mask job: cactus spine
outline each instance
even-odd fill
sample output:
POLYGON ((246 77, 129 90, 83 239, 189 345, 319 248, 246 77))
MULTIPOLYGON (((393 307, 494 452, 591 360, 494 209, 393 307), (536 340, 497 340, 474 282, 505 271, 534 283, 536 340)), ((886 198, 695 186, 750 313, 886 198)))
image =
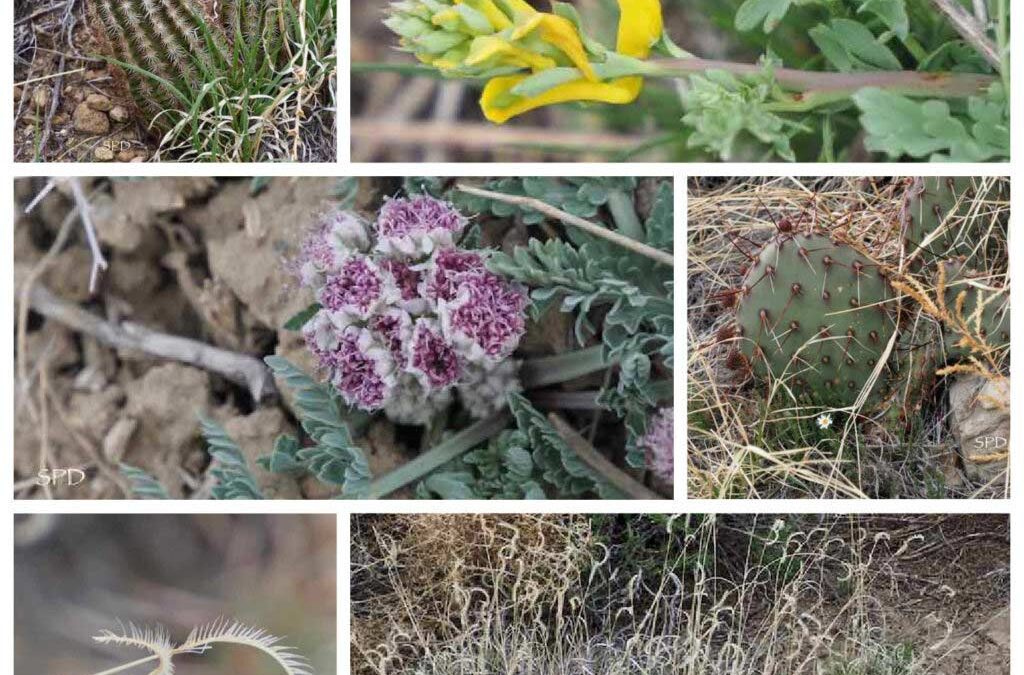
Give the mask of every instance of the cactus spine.
POLYGON ((752 261, 738 294, 736 312, 741 352, 755 375, 763 379, 783 378, 794 395, 811 401, 833 405, 850 405, 867 384, 895 328, 885 306, 890 296, 887 279, 878 264, 849 244, 837 242, 822 234, 779 234, 764 245, 752 261))

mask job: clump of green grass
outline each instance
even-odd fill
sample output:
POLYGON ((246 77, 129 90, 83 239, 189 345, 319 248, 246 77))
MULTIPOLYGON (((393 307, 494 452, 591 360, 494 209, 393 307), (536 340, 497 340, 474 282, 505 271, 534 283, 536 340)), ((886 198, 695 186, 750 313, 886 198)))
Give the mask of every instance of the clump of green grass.
POLYGON ((197 0, 163 0, 153 3, 140 0, 92 0, 89 9, 93 23, 105 37, 109 61, 124 72, 129 88, 151 131, 160 134, 160 145, 155 157, 180 161, 245 162, 285 160, 296 161, 329 161, 334 159, 336 6, 333 0, 225 0, 211 4, 197 0))

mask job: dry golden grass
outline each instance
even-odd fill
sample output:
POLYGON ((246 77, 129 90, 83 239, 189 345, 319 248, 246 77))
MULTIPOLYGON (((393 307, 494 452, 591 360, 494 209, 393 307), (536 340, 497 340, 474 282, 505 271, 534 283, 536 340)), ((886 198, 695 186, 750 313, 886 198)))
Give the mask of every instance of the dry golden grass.
POLYGON ((446 515, 362 516, 353 519, 353 672, 360 674, 486 675, 948 675, 940 664, 955 664, 963 644, 982 639, 986 623, 1005 614, 1008 603, 1008 522, 1005 516, 756 516, 736 515, 621 516, 610 528, 607 517, 579 515, 511 516, 446 515), (424 550, 422 543, 452 543, 451 554, 424 550), (967 541, 978 551, 968 559, 958 553, 967 541), (973 621, 953 626, 949 617, 969 615, 973 621), (908 621, 909 631, 891 624, 908 621), (438 525, 450 532, 435 536, 438 525))

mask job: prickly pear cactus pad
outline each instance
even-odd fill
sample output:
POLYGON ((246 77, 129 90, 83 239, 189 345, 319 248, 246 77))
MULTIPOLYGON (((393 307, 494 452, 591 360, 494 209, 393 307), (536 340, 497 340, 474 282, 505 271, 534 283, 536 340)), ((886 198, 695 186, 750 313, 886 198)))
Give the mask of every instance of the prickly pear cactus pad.
MULTIPOLYGON (((953 255, 970 255, 975 249, 983 227, 987 224, 986 219, 970 217, 975 208, 979 187, 974 178, 933 176, 909 179, 909 184, 904 196, 900 216, 903 229, 903 240, 905 255, 914 257, 914 264, 910 267, 915 270, 953 255)), ((995 197, 1004 187, 1004 183, 988 183, 985 198, 995 197)))
POLYGON ((943 300, 951 320, 943 325, 943 339, 945 351, 948 359, 964 358, 973 353, 1008 349, 1010 342, 1010 315, 1009 294, 1006 289, 994 287, 989 280, 969 270, 963 260, 941 262, 944 283, 943 300))
MULTIPOLYGON (((986 482, 976 479, 974 435, 964 430, 977 422, 954 407, 954 391, 966 391, 964 382, 1000 382, 1010 377, 1009 177, 826 177, 693 177, 689 183, 687 220, 688 426, 687 455, 690 496, 705 498, 784 498, 819 497, 917 498, 1006 496, 1005 480, 986 482)), ((985 403, 1008 417, 1009 402, 993 398, 985 403)), ((987 459, 1002 461, 1000 454, 988 452, 987 459)))
POLYGON ((781 379, 797 399, 844 407, 853 403, 867 384, 895 328, 885 306, 890 297, 888 283, 880 266, 852 245, 836 242, 824 234, 780 234, 769 241, 756 255, 745 276, 737 298, 736 319, 740 348, 755 377, 770 380, 781 379))

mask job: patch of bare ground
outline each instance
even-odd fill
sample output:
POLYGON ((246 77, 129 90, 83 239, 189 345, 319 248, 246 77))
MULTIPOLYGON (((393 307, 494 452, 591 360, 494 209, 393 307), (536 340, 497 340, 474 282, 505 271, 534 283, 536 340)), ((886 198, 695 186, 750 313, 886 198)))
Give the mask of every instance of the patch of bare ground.
POLYGON ((38 2, 16 1, 14 35, 15 65, 15 84, 13 92, 14 162, 140 162, 152 158, 156 148, 155 140, 147 131, 123 82, 112 73, 103 61, 93 56, 97 51, 93 36, 85 23, 82 0, 43 0, 38 2))

